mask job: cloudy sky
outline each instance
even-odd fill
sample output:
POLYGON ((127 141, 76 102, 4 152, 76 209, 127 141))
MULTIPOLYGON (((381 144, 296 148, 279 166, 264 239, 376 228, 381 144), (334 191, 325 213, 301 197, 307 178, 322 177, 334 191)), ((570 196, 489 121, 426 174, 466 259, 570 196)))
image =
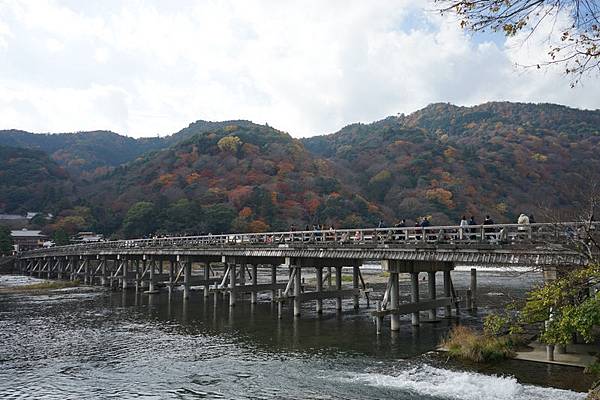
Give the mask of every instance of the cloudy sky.
POLYGON ((467 105, 497 100, 559 103, 581 108, 600 109, 600 78, 588 78, 583 87, 571 89, 559 70, 515 69, 515 62, 527 63, 544 56, 546 43, 536 39, 523 46, 517 39, 508 41, 498 35, 470 36, 460 30, 455 19, 432 12, 434 5, 425 0, 331 1, 111 1, 50 0, 22 1, 0 0, 0 129, 16 128, 39 132, 58 132, 107 129, 134 137, 164 135, 175 132, 196 120, 248 119, 280 128, 297 137, 333 132, 352 122, 368 122, 399 113, 409 113, 436 101, 467 105))

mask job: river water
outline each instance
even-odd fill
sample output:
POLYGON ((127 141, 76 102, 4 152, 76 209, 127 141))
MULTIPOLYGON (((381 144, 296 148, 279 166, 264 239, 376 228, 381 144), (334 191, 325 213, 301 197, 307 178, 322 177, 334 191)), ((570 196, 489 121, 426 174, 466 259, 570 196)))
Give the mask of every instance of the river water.
MULTIPOLYGON (((392 334, 387 325, 382 336, 377 337, 374 325, 362 303, 361 311, 353 312, 350 302, 344 302, 344 314, 336 315, 333 303, 326 302, 324 316, 318 317, 310 304, 305 304, 302 318, 294 319, 287 306, 282 320, 277 318, 277 308, 264 298, 256 306, 242 300, 231 310, 224 298, 204 300, 199 292, 193 292, 190 301, 183 302, 181 293, 153 295, 113 292, 98 288, 56 290, 45 294, 0 294, 0 399, 356 399, 583 399, 590 382, 580 369, 516 361, 509 361, 486 367, 458 365, 432 351, 453 322, 425 323, 414 329, 405 318, 400 332, 392 334)), ((461 323, 479 324, 481 314, 501 307, 539 280, 539 276, 486 272, 478 274, 480 314, 461 313, 461 323)), ((457 289, 466 288, 469 272, 453 272, 457 289)), ((17 277, 2 277, 0 284, 10 285, 17 277)), ((408 294, 408 286, 402 282, 401 291, 408 294)))

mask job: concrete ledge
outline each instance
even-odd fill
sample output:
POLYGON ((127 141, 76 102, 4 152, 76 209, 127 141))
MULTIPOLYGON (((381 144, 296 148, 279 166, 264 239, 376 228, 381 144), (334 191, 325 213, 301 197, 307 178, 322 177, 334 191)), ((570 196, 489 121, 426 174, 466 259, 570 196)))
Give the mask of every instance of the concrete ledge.
POLYGON ((525 351, 517 352, 514 359, 551 364, 571 366, 585 368, 596 360, 596 356, 589 354, 592 353, 600 353, 600 346, 579 344, 567 346, 567 352, 562 354, 554 352, 554 361, 547 360, 546 351, 546 346, 543 344, 534 342, 528 345, 534 349, 531 351, 525 351))

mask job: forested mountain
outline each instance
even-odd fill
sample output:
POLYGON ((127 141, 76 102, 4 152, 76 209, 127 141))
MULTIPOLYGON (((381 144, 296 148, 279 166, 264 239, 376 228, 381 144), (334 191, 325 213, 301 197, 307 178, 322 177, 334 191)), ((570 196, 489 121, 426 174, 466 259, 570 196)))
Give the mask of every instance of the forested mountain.
POLYGON ((374 226, 381 217, 389 224, 403 217, 413 222, 416 217, 431 216, 434 224, 457 223, 462 214, 475 215, 478 221, 488 213, 498 222, 511 222, 522 212, 537 214, 543 205, 558 210, 569 210, 581 199, 580 191, 596 180, 600 171, 600 111, 584 111, 551 104, 489 103, 473 107, 459 107, 448 104, 434 104, 412 114, 391 117, 369 124, 352 124, 333 134, 297 140, 276 129, 242 120, 219 122, 198 121, 177 133, 163 138, 133 139, 106 132, 48 135, 37 135, 13 131, 0 132, 0 143, 43 150, 20 153, 14 148, 2 152, 3 171, 13 172, 0 174, 0 212, 26 208, 59 213, 58 218, 46 229, 94 229, 102 232, 138 236, 155 232, 186 233, 287 229, 292 224, 301 227, 318 223, 341 227, 374 226), (16 191, 14 174, 24 177, 25 187, 16 191), (49 159, 48 154, 77 180, 73 189, 68 173, 49 159))
POLYGON ((17 130, 0 130, 0 145, 25 148, 44 151, 49 154, 52 159, 69 171, 74 179, 89 178, 107 173, 113 168, 131 161, 148 152, 168 147, 194 134, 222 128, 228 125, 235 124, 239 126, 250 125, 250 121, 233 121, 213 122, 200 120, 191 124, 186 128, 172 135, 163 137, 141 138, 136 139, 108 131, 99 131, 68 133, 44 134, 38 134, 17 130))
POLYGON ((297 226, 328 217, 340 221, 353 212, 369 219, 368 204, 359 196, 355 196, 351 188, 346 188, 335 175, 333 164, 316 158, 305 149, 301 142, 282 132, 266 126, 250 124, 243 126, 229 125, 211 132, 197 133, 172 147, 140 158, 128 165, 121 167, 94 183, 92 190, 94 199, 104 203, 115 212, 124 214, 133 203, 151 202, 154 208, 153 215, 161 215, 153 228, 166 231, 196 231, 217 232, 232 229, 236 231, 261 231, 269 229, 286 229, 294 222, 297 226), (195 228, 188 226, 190 217, 197 221, 195 228))
POLYGON ((576 190, 589 184, 591 175, 600 173, 600 112, 577 110, 550 104, 489 103, 474 107, 459 107, 447 104, 435 104, 408 116, 391 117, 368 125, 358 124, 347 126, 337 133, 303 140, 306 147, 315 154, 325 157, 351 173, 357 190, 382 207, 388 216, 413 218, 423 215, 433 215, 434 224, 456 223, 462 214, 473 214, 481 221, 483 215, 490 214, 497 221, 506 222, 513 221, 520 212, 534 213, 542 206, 558 209, 566 209, 582 194, 576 190))
POLYGON ((0 146, 0 212, 19 213, 24 213, 28 211, 44 211, 55 212, 69 207, 68 200, 73 194, 73 188, 68 173, 49 158, 47 154, 41 151, 4 146, 0 146))
POLYGON ((101 131, 53 134, 37 134, 15 130, 0 131, 0 145, 11 146, 39 150, 49 154, 51 158, 69 171, 74 178, 91 176, 104 173, 111 168, 133 160, 138 156, 152 150, 162 148, 165 144, 158 138, 150 138, 136 139, 127 137, 108 131, 101 131))

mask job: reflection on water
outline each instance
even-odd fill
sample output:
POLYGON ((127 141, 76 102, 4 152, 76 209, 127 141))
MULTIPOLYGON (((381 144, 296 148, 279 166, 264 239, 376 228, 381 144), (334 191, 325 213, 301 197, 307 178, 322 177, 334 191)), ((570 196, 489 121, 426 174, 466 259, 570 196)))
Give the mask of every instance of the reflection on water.
MULTIPOLYGON (((583 389, 582 379, 577 378, 581 387, 573 386, 573 376, 580 377, 581 370, 511 361, 484 371, 489 374, 498 374, 505 370, 530 384, 519 383, 516 379, 463 371, 430 352, 447 331, 450 322, 446 321, 414 328, 405 319, 400 332, 392 334, 387 330, 379 338, 366 309, 336 314, 334 302, 324 302, 324 315, 319 317, 309 303, 304 308, 302 317, 294 320, 289 307, 284 308, 284 318, 277 319, 277 307, 263 296, 255 306, 244 300, 231 310, 225 297, 211 295, 205 300, 200 292, 193 292, 191 300, 183 301, 181 293, 149 295, 93 290, 82 293, 66 292, 48 295, 0 295, 0 394, 7 399, 173 398, 178 399, 360 399, 386 398, 407 399, 568 399, 583 398, 583 394, 530 385, 554 384, 583 389)), ((486 279, 479 279, 482 292, 488 291, 486 279)), ((343 305, 345 310, 352 309, 351 300, 343 305)), ((487 299, 481 302, 484 311, 487 299)))

